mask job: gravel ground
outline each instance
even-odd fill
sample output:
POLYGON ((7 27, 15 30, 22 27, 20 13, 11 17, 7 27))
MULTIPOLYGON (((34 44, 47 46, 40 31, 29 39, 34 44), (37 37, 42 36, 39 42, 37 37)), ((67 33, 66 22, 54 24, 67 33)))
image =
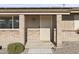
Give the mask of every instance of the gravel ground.
POLYGON ((7 49, 5 48, 0 50, 0 54, 8 54, 7 49))

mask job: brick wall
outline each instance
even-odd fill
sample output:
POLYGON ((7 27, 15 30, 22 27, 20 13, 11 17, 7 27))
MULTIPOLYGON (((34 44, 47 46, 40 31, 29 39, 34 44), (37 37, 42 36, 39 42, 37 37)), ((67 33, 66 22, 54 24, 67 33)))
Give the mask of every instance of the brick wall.
POLYGON ((29 28, 31 29, 27 29, 27 39, 30 40, 40 40, 40 29, 38 28, 39 29, 29 28))
POLYGON ((73 20, 69 21, 62 21, 63 25, 62 26, 63 37, 62 35, 63 38, 62 41, 79 41, 79 33, 78 35, 75 31, 74 22, 73 20))
POLYGON ((20 35, 18 30, 0 30, 0 46, 4 47, 2 48, 7 48, 7 45, 14 42, 21 42, 20 39, 20 35))

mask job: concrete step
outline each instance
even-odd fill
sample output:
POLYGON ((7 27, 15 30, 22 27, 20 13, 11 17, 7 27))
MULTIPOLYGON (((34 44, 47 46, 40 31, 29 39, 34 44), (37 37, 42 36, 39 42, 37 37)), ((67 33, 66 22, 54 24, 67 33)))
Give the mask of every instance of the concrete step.
POLYGON ((45 44, 50 43, 52 43, 50 41, 46 41, 36 40, 28 40, 27 43, 47 43, 45 44))
POLYGON ((51 42, 38 41, 29 41, 28 43, 27 41, 25 48, 50 48, 54 47, 53 43, 51 42))

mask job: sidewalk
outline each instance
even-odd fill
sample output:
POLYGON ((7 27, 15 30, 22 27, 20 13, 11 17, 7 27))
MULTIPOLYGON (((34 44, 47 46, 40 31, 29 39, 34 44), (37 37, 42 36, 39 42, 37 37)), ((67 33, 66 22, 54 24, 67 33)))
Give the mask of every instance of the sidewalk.
MULTIPOLYGON (((79 54, 79 48, 57 48, 56 50, 52 49, 42 49, 44 48, 38 49, 31 49, 33 48, 30 49, 28 48, 24 50, 25 51, 20 54, 79 54)), ((0 49, 0 54, 8 54, 7 49, 2 49, 1 51, 0 49)))
POLYGON ((53 50, 51 49, 29 49, 28 52, 28 54, 52 54, 53 52, 53 50))
MULTIPOLYGON (((25 51, 20 54, 52 54, 54 50, 52 49, 41 49, 43 48, 39 49, 31 49, 33 48, 30 49, 28 48, 24 50, 25 51)), ((1 51, 0 49, 0 54, 8 54, 7 49, 2 49, 1 51)))

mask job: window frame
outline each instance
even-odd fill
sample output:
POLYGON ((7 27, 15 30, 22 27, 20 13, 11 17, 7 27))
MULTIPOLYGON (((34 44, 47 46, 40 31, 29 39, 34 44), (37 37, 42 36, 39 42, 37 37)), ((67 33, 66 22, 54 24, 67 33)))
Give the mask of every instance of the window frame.
MULTIPOLYGON (((11 28, 6 27, 8 28, 4 27, 6 28, 1 28, 0 26, 0 30, 18 30, 19 28, 19 24, 17 29, 15 26, 14 28, 15 23, 14 22, 15 19, 13 18, 16 16, 18 16, 18 24, 20 23, 19 20, 19 16, 17 15, 13 15, 15 16, 11 15, 11 21, 12 23, 11 28)), ((1 21, 3 21, 2 19, 1 21)), ((9 16, 9 15, 8 14, 8 16, 9 16)), ((5 16, 4 17, 5 19, 5 16)))
POLYGON ((69 21, 74 20, 74 14, 71 14, 67 15, 62 15, 62 21, 69 21))

